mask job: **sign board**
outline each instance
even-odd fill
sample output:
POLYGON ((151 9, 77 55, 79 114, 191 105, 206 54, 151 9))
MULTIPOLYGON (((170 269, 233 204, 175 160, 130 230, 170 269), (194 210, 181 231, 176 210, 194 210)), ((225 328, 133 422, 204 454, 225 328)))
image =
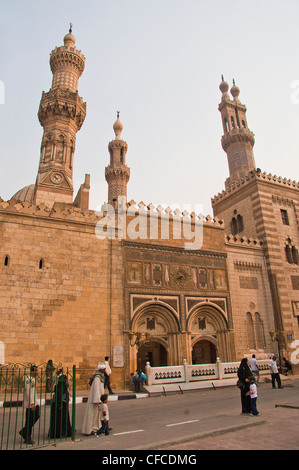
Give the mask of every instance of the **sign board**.
POLYGON ((113 367, 124 367, 124 350, 123 346, 113 346, 113 367))

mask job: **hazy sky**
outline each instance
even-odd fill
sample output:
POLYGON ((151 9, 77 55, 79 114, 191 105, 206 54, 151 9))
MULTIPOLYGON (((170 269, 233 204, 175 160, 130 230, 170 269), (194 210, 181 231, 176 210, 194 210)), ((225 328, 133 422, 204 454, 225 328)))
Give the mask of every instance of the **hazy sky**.
POLYGON ((222 127, 218 105, 221 99, 220 87, 221 73, 231 86, 233 77, 240 89, 240 101, 247 106, 247 123, 255 135, 254 151, 256 166, 267 172, 299 181, 299 0, 225 0, 59 0, 19 0, 7 1, 0 0, 0 123, 1 127, 0 154, 1 161, 0 196, 6 200, 23 187, 35 182, 38 166, 42 131, 37 116, 42 91, 49 91, 52 81, 48 55, 57 46, 63 45, 63 38, 72 22, 77 47, 86 57, 85 71, 79 81, 79 94, 87 104, 87 115, 84 125, 77 135, 74 169, 75 195, 87 172, 91 175, 90 208, 94 209, 106 201, 108 192, 104 174, 109 161, 108 142, 114 138, 113 127, 118 109, 124 128, 122 136, 128 145, 127 163, 132 172, 128 187, 128 198, 147 204, 165 204, 193 210, 202 203, 204 215, 212 214, 210 199, 223 189, 228 170, 226 155, 221 146, 222 127))

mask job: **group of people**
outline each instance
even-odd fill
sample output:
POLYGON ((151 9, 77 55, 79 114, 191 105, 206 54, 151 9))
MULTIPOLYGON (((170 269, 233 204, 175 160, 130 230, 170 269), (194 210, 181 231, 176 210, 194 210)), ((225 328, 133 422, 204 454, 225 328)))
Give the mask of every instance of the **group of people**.
POLYGON ((146 380, 146 375, 141 370, 137 369, 135 373, 136 374, 131 374, 132 376, 132 381, 134 385, 134 391, 136 392, 140 392, 140 386, 142 386, 145 384, 146 380))
MULTIPOLYGON (((93 375, 90 382, 91 386, 83 426, 83 434, 89 434, 93 433, 99 435, 103 432, 107 435, 109 432, 108 424, 109 418, 109 413, 107 404, 109 396, 104 393, 106 387, 111 395, 113 393, 110 382, 111 369, 109 365, 109 356, 105 356, 105 363, 99 365, 97 370, 93 375)), ((69 391, 67 375, 63 374, 63 369, 59 369, 52 379, 52 374, 55 369, 51 363, 51 379, 49 379, 49 362, 48 360, 47 369, 46 392, 52 392, 52 383, 54 386, 51 403, 50 420, 48 435, 49 438, 62 438, 71 437, 72 433, 72 428, 69 416, 69 391)), ((36 377, 38 373, 38 369, 35 365, 31 366, 29 375, 25 377, 24 390, 24 402, 26 411, 25 416, 25 425, 19 432, 25 443, 33 445, 32 436, 33 427, 40 417, 40 408, 36 386, 36 377)))
POLYGON ((109 356, 106 356, 104 364, 99 364, 97 369, 90 379, 89 385, 91 386, 89 394, 82 427, 82 433, 86 435, 93 435, 98 436, 104 432, 107 436, 112 428, 109 428, 109 411, 107 403, 108 401, 108 396, 105 392, 105 388, 108 388, 109 394, 113 394, 110 383, 111 369, 109 365, 109 356))
MULTIPOLYGON (((54 378, 54 389, 51 402, 50 423, 48 434, 49 438, 71 437, 72 433, 72 428, 70 422, 68 405, 69 403, 69 393, 67 376, 63 373, 63 369, 59 369, 54 378)), ((19 431, 19 435, 23 438, 25 443, 32 445, 32 432, 34 425, 40 417, 40 409, 37 391, 36 390, 36 377, 38 373, 38 367, 32 364, 29 375, 25 377, 24 390, 24 402, 26 411, 25 416, 25 426, 19 431)), ((48 388, 48 381, 47 384, 47 392, 48 388)))
MULTIPOLYGON (((256 416, 260 414, 257 409, 257 386, 259 382, 259 365, 254 354, 251 359, 243 358, 238 369, 238 386, 241 391, 241 397, 242 413, 256 416)), ((272 388, 276 388, 276 382, 279 389, 282 388, 281 380, 278 366, 276 361, 276 357, 274 354, 270 356, 268 365, 271 376, 272 388)), ((283 357, 284 367, 288 372, 292 372, 292 365, 283 357)))

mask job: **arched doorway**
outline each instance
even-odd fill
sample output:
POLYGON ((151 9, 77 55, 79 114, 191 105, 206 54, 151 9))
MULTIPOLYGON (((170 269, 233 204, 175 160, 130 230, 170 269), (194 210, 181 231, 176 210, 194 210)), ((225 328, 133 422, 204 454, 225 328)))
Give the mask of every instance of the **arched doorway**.
POLYGON ((232 347, 231 340, 231 336, 227 320, 224 313, 219 306, 210 302, 203 302, 193 308, 188 318, 188 329, 190 333, 190 360, 194 363, 202 364, 205 363, 215 363, 217 355, 224 362, 231 361, 232 357, 231 353, 232 347))
POLYGON ((217 354, 215 345, 211 341, 207 340, 199 340, 193 345, 192 352, 192 364, 208 364, 215 363, 216 361, 217 354))
POLYGON ((131 330, 134 334, 138 333, 142 335, 143 341, 140 345, 136 345, 130 348, 130 373, 135 372, 136 369, 140 368, 144 369, 147 361, 152 367, 167 366, 182 363, 183 359, 180 357, 182 348, 181 343, 179 321, 175 314, 165 305, 160 302, 151 302, 139 309, 135 314, 132 321, 131 330), (145 335, 149 338, 145 342, 145 335))
POLYGON ((138 350, 137 357, 137 368, 144 371, 145 369, 146 362, 150 363, 152 367, 156 367, 167 366, 167 350, 160 342, 152 340, 146 343, 143 343, 138 350))

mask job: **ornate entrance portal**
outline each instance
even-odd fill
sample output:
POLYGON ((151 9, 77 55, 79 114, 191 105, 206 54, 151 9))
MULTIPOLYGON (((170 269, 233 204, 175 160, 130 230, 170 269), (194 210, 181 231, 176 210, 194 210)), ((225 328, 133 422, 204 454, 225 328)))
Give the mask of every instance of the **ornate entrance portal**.
POLYGON ((230 332, 227 320, 224 313, 218 305, 208 302, 195 307, 188 318, 188 331, 190 332, 191 348, 191 359, 193 364, 206 364, 215 363, 217 357, 220 357, 221 361, 231 361, 231 351, 232 349, 230 332))
POLYGON ((136 313, 132 322, 132 331, 134 335, 138 335, 144 339, 130 348, 130 365, 131 373, 138 369, 145 369, 146 362, 149 362, 153 367, 173 365, 180 363, 184 359, 181 356, 181 338, 179 324, 178 320, 174 313, 166 306, 159 302, 155 303, 151 303, 145 306, 136 313))

